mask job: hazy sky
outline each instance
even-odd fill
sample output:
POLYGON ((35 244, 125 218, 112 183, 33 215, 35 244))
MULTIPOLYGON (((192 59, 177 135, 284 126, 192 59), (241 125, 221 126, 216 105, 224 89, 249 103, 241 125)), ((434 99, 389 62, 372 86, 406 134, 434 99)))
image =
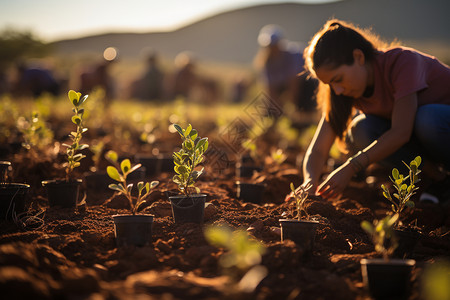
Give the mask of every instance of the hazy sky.
POLYGON ((259 4, 290 2, 309 3, 314 4, 334 1, 332 0, 304 0, 286 1, 264 0, 125 0, 0 0, 0 31, 8 27, 20 30, 31 30, 37 37, 47 41, 51 41, 71 37, 79 37, 84 35, 108 32, 129 31, 135 32, 150 31, 163 31, 172 30, 202 18, 232 9, 259 4))

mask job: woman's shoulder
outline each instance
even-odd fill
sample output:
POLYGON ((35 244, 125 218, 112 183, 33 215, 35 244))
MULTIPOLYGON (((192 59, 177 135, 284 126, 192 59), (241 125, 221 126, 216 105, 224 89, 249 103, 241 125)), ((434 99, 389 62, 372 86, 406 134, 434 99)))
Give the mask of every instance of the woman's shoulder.
POLYGON ((402 46, 394 46, 396 47, 392 47, 384 49, 379 50, 377 55, 379 59, 389 59, 401 57, 411 57, 411 58, 415 57, 430 58, 434 59, 434 57, 427 54, 421 52, 413 48, 402 46))

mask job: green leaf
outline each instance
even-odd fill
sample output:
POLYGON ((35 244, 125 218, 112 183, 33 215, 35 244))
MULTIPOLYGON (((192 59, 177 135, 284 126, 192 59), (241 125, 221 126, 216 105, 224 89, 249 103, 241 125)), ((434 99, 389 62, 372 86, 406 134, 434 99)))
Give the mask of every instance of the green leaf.
POLYGON ((183 129, 177 124, 175 124, 173 125, 178 132, 183 138, 184 136, 183 129))
POLYGON ((152 189, 156 187, 159 183, 159 181, 152 181, 150 184, 150 189, 152 189))
POLYGON ((137 185, 139 193, 141 193, 144 187, 144 182, 141 181, 140 183, 139 181, 137 185))
POLYGON ((118 158, 118 154, 114 151, 113 150, 109 150, 105 155, 105 158, 110 161, 113 162, 117 162, 118 158))
POLYGON ((190 131, 191 133, 192 127, 190 123, 184 131, 184 136, 186 137, 190 136, 190 131))
MULTIPOLYGON (((82 97, 79 102, 78 105, 81 105, 87 100, 88 96, 89 95, 86 95, 82 97)), ((80 95, 81 97, 81 92, 80 95)))
POLYGON ((129 174, 133 172, 142 166, 141 164, 136 164, 136 165, 132 167, 132 168, 128 170, 128 174, 129 174))
POLYGON ((406 202, 405 205, 406 207, 413 208, 415 205, 416 204, 412 201, 410 200, 406 202))
POLYGON ((108 166, 107 169, 107 173, 110 178, 116 181, 120 182, 122 181, 122 177, 121 176, 116 168, 112 166, 108 166))
POLYGON ((193 129, 192 130, 189 135, 190 135, 190 138, 195 141, 197 139, 198 135, 198 134, 197 130, 193 129))
POLYGON ((89 148, 89 145, 87 144, 82 144, 80 145, 79 145, 77 150, 81 150, 79 151, 89 148))
POLYGON ((79 125, 81 122, 81 118, 79 116, 75 115, 74 117, 73 115, 71 119, 74 124, 79 125))
POLYGON ((187 166, 181 165, 177 166, 176 165, 174 169, 176 173, 180 174, 184 174, 188 172, 187 168, 185 167, 187 166))
POLYGON ((123 174, 129 173, 127 172, 129 171, 131 167, 131 163, 129 159, 125 159, 121 162, 120 166, 123 174))
POLYGON ((392 171, 392 175, 395 180, 397 180, 399 177, 399 173, 398 169, 394 168, 392 171))
POLYGON ((420 165, 422 161, 421 157, 419 156, 417 156, 414 160, 416 163, 417 167, 420 166, 420 165))
POLYGON ((115 184, 111 184, 107 187, 113 190, 119 191, 119 192, 123 193, 124 191, 123 186, 121 185, 115 184))
POLYGON ((81 93, 78 93, 73 90, 70 90, 68 93, 68 97, 71 102, 74 106, 77 106, 78 102, 79 98, 80 100, 81 93))
POLYGON ((373 225, 369 222, 365 220, 361 222, 361 228, 367 232, 367 233, 372 234, 374 233, 374 229, 373 225))

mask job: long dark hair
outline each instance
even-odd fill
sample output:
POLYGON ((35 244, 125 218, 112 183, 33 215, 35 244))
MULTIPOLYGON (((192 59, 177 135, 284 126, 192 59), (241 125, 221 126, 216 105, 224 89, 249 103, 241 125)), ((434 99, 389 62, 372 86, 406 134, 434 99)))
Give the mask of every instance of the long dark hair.
MULTIPOLYGON (((331 19, 324 26, 311 40, 304 53, 306 66, 312 75, 316 77, 315 70, 320 67, 325 66, 332 69, 336 68, 342 65, 350 65, 354 63, 353 50, 360 49, 363 53, 367 62, 373 61, 378 49, 387 46, 378 37, 368 30, 361 29, 349 23, 335 19, 331 19)), ((320 83, 319 87, 319 91, 317 99, 319 106, 339 139, 343 139, 350 121, 353 109, 353 98, 341 95, 336 95, 332 89, 326 84, 320 83)))

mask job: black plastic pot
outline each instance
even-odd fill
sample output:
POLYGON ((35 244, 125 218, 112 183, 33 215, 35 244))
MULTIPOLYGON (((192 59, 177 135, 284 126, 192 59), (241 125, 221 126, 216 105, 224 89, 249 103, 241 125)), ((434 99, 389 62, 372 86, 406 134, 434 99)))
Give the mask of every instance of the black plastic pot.
POLYGON ((201 224, 203 223, 206 198, 206 194, 195 194, 188 197, 183 195, 172 196, 168 197, 171 203, 173 218, 174 216, 175 223, 196 223, 201 224))
POLYGON ((406 230, 395 229, 395 233, 398 239, 398 246, 395 250, 393 254, 393 257, 398 258, 406 258, 411 257, 414 251, 414 249, 421 236, 420 232, 412 230, 404 229, 406 230))
POLYGON ((47 189, 47 195, 50 207, 57 207, 69 208, 76 207, 79 193, 79 188, 82 182, 81 178, 76 180, 67 181, 63 180, 52 180, 42 181, 42 185, 47 189))
POLYGON ((159 172, 164 172, 162 173, 169 172, 174 172, 174 166, 173 157, 168 155, 159 155, 158 158, 160 162, 160 168, 159 172))
POLYGON ((10 168, 11 164, 11 162, 7 161, 0 161, 0 183, 6 183, 8 169, 10 168))
POLYGON ((362 276, 364 284, 374 299, 381 299, 385 300, 392 299, 408 299, 411 289, 411 271, 415 265, 415 261, 410 259, 406 260, 400 259, 391 259, 388 261, 381 259, 363 259, 360 261, 361 265, 362 276))
POLYGON ((140 163, 146 170, 146 176, 150 176, 155 175, 160 173, 162 163, 161 159, 156 156, 143 154, 137 154, 136 153, 135 158, 136 163, 140 163))
POLYGON ((237 163, 236 166, 236 176, 239 178, 247 178, 252 177, 254 172, 261 172, 263 168, 262 167, 250 164, 245 164, 237 163))
POLYGON ((144 215, 113 215, 116 243, 118 247, 131 245, 136 246, 143 246, 150 245, 152 241, 152 227, 154 216, 146 214, 144 215))
POLYGON ((263 184, 257 184, 238 182, 240 181, 236 182, 237 186, 237 198, 246 202, 257 203, 261 203, 264 195, 265 185, 263 184))
POLYGON ((0 186, 0 220, 13 220, 13 216, 22 213, 25 209, 25 205, 26 197, 31 186, 27 184, 15 183, 2 183, 0 186))
POLYGON ((314 246, 316 231, 316 229, 320 222, 314 221, 301 220, 289 219, 279 219, 280 224, 281 228, 281 241, 288 239, 293 241, 299 246, 305 250, 305 254, 311 254, 314 246))

